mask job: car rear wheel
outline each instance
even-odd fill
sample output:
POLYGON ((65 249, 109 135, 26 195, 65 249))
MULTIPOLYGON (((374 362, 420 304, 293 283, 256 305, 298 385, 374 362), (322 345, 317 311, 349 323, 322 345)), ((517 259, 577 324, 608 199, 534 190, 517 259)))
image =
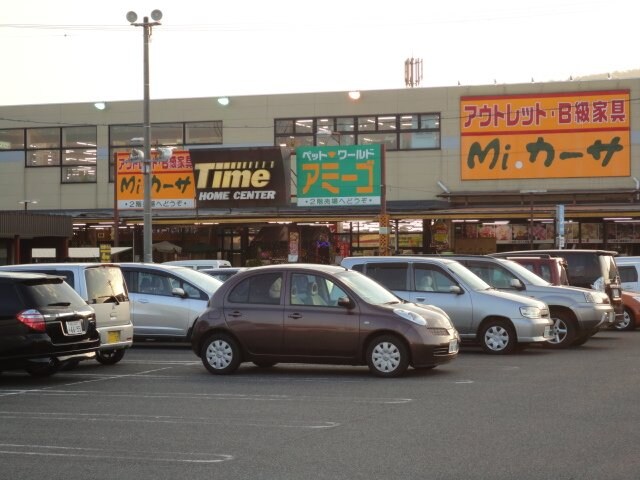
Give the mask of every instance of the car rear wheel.
POLYGON ((614 324, 614 329, 621 331, 629 331, 635 329, 636 320, 634 315, 629 309, 625 308, 624 311, 623 316, 621 321, 614 324))
POLYGON ((485 323, 479 333, 479 337, 482 349, 487 353, 494 354, 509 354, 516 350, 517 338, 514 328, 509 322, 502 320, 490 320, 485 323))
POLYGON ((397 337, 392 335, 383 335, 373 339, 370 343, 367 349, 367 364, 371 372, 376 375, 382 377, 396 377, 405 373, 409 364, 409 357, 408 350, 403 341, 397 337))
POLYGON ((233 373, 237 369, 241 362, 239 345, 230 335, 219 333, 210 336, 203 344, 201 351, 201 359, 205 367, 211 373, 220 375, 233 373))
POLYGON ((577 339, 578 335, 576 324, 571 316, 563 312, 552 311, 550 313, 551 318, 554 323, 552 327, 552 332, 553 338, 545 343, 547 346, 553 348, 566 348, 572 346, 577 339))
POLYGON ((112 365, 118 363, 124 357, 125 353, 125 349, 114 349, 116 350, 99 351, 96 355, 96 360, 100 363, 104 365, 112 365))

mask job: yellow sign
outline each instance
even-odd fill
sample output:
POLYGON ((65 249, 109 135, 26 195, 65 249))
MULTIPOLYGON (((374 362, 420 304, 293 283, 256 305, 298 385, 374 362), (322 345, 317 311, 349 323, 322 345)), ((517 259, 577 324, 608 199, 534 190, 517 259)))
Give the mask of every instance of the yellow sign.
POLYGON ((100 244, 99 247, 100 259, 101 263, 107 263, 111 262, 111 245, 109 244, 100 244))
POLYGON ((461 97, 461 180, 481 180, 543 178, 612 177, 630 176, 630 90, 566 93, 461 97))
MULTIPOLYGON (((189 151, 174 151, 170 159, 166 161, 152 161, 151 193, 152 209, 182 209, 195 208, 195 180, 189 151)), ((118 209, 144 209, 144 177, 142 169, 142 162, 130 162, 128 153, 119 151, 116 155, 116 192, 118 209)))

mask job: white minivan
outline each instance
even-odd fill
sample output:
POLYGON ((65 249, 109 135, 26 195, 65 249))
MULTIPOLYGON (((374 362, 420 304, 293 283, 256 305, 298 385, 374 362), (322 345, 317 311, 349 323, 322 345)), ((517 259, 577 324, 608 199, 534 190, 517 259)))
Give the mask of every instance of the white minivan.
POLYGON ((230 267, 232 266, 230 262, 226 260, 209 259, 205 260, 199 259, 201 260, 182 260, 162 262, 166 265, 182 266, 196 270, 198 270, 213 268, 217 268, 230 267))
POLYGON ((96 358, 100 363, 107 365, 115 364, 123 358, 126 349, 133 345, 133 329, 130 300, 123 273, 118 265, 105 263, 90 263, 56 263, 22 264, 1 266, 0 270, 37 272, 62 277, 95 311, 97 329, 100 335, 100 349, 97 353, 96 358))
POLYGON ((502 292, 493 288, 457 261, 440 257, 364 256, 343 258, 341 265, 346 268, 356 270, 374 279, 401 298, 410 302, 433 305, 445 311, 453 322, 463 341, 478 342, 486 353, 497 354, 509 353, 529 343, 547 342, 553 339, 553 325, 547 304, 543 301, 512 293, 502 292))
POLYGON ((614 257, 618 270, 620 276, 622 289, 625 291, 640 292, 640 257, 634 256, 622 257, 614 257))

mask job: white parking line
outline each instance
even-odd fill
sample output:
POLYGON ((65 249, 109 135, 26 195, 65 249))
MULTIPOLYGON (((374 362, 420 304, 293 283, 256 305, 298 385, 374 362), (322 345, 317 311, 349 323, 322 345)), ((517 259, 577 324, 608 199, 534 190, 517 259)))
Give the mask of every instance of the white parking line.
POLYGON ((229 461, 234 459, 233 455, 221 454, 182 452, 159 452, 111 450, 104 448, 99 449, 61 446, 41 445, 0 444, 0 454, 9 455, 34 456, 79 457, 97 459, 140 460, 156 462, 214 463, 229 461))
POLYGON ((325 429, 340 426, 339 422, 325 421, 305 421, 288 419, 286 422, 274 421, 267 419, 249 419, 245 417, 192 417, 157 415, 115 414, 83 413, 42 412, 0 411, 0 419, 30 419, 42 421, 58 421, 67 422, 71 421, 104 422, 111 423, 115 422, 157 424, 181 424, 214 425, 227 424, 237 426, 245 426, 269 428, 325 429))
POLYGON ((384 404, 404 404, 414 402, 412 398, 374 397, 307 396, 273 395, 254 395, 227 393, 207 394, 179 393, 162 392, 152 393, 138 393, 125 391, 119 392, 110 391, 72 390, 64 390, 49 388, 43 389, 0 390, 0 394, 8 395, 13 394, 45 396, 74 397, 94 397, 106 398, 110 397, 131 398, 166 398, 188 400, 224 401, 287 402, 308 402, 312 401, 319 402, 349 403, 384 404))

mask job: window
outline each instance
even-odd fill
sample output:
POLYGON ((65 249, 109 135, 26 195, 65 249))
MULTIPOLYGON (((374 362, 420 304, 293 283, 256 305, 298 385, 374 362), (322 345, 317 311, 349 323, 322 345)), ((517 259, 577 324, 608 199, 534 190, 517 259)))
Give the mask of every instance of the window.
POLYGON ((97 126, 72 126, 70 127, 53 127, 6 131, 0 131, 0 139, 4 136, 7 142, 11 142, 11 148, 23 149, 25 153, 25 167, 60 167, 60 183, 95 183, 97 179, 96 161, 97 151, 97 126), (27 141, 19 141, 20 136, 27 141))
POLYGON ((367 265, 367 275, 383 285, 390 290, 399 290, 404 291, 409 290, 407 286, 407 279, 408 263, 371 263, 367 265))
POLYGON ((293 148, 305 146, 356 145, 382 144, 390 150, 440 149, 440 113, 416 113, 414 114, 401 114, 367 115, 355 117, 333 117, 278 119, 274 120, 275 145, 293 148))
POLYGON ((291 278, 290 301, 291 305, 324 306, 337 305, 337 299, 341 296, 347 296, 329 280, 323 277, 316 275, 298 274, 294 273, 291 278))
POLYGON ((416 291, 424 292, 451 293, 451 287, 457 284, 455 281, 436 267, 426 264, 414 263, 414 279, 416 291))
POLYGON ((0 130, 0 150, 23 150, 25 145, 25 129, 8 129, 6 130, 0 130))
POLYGON ((276 305, 280 304, 282 281, 282 276, 278 273, 271 273, 267 274, 256 275, 246 279, 235 286, 229 295, 228 300, 230 303, 253 304, 269 304, 276 305))
POLYGON ((637 270, 635 266, 620 266, 619 264, 618 268, 621 280, 621 282, 638 282, 638 275, 637 270))

